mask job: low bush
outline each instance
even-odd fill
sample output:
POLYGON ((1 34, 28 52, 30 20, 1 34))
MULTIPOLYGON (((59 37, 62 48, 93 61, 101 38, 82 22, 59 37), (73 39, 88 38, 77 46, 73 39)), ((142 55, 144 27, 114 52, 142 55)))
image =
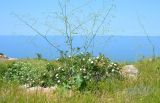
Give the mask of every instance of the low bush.
POLYGON ((98 57, 94 57, 90 54, 89 53, 83 54, 82 53, 80 54, 75 56, 63 58, 61 58, 58 60, 62 65, 60 66, 55 68, 55 66, 51 64, 48 64, 47 67, 48 72, 51 72, 52 76, 51 76, 54 80, 54 84, 60 85, 64 87, 69 88, 81 90, 85 89, 85 88, 89 82, 93 82, 97 83, 97 82, 106 80, 108 78, 116 78, 120 76, 119 70, 122 68, 116 63, 111 62, 108 58, 107 58, 103 55, 99 55, 98 57))
POLYGON ((47 86, 54 86, 56 85, 61 86, 65 88, 72 89, 84 90, 90 82, 92 82, 96 83, 100 81, 104 81, 108 78, 118 78, 120 73, 119 74, 120 66, 116 63, 114 63, 107 58, 103 55, 98 55, 100 56, 95 57, 88 53, 85 54, 81 53, 81 54, 70 57, 64 57, 52 62, 44 62, 46 63, 36 64, 41 61, 38 61, 33 63, 31 62, 23 61, 19 61, 13 64, 12 65, 7 71, 4 76, 6 80, 13 81, 17 81, 21 84, 29 84, 30 86, 34 86, 38 85, 46 87, 47 86))
POLYGON ((5 71, 6 73, 11 64, 13 64, 13 61, 1 61, 0 64, 0 78, 2 78, 5 73, 5 71))
POLYGON ((34 64, 29 62, 23 61, 18 61, 14 63, 13 63, 7 71, 4 76, 4 80, 5 79, 8 81, 15 81, 21 84, 27 84, 31 86, 42 85, 42 82, 41 77, 44 75, 46 75, 46 70, 40 66, 36 66, 35 64, 33 65, 34 64))

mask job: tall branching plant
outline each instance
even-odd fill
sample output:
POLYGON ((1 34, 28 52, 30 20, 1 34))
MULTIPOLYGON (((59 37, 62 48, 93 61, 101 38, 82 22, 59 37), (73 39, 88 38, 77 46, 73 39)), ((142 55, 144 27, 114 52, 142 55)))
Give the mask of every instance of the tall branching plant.
POLYGON ((149 35, 149 34, 145 28, 145 27, 141 21, 140 17, 138 15, 138 20, 139 24, 141 27, 146 36, 149 43, 152 49, 152 60, 154 61, 156 57, 155 46, 152 41, 149 35))
MULTIPOLYGON (((67 51, 66 52, 55 44, 51 42, 47 36, 48 30, 46 33, 42 33, 31 24, 19 16, 20 15, 14 14, 15 18, 16 17, 22 22, 30 28, 36 33, 43 38, 54 48, 63 56, 71 56, 71 58, 82 48, 84 49, 84 53, 85 51, 86 53, 91 46, 93 42, 93 46, 94 44, 94 40, 97 35, 100 34, 100 30, 104 25, 106 22, 107 18, 114 7, 113 3, 109 8, 110 9, 104 9, 103 12, 101 12, 99 13, 94 13, 94 10, 88 17, 84 17, 81 21, 80 17, 82 17, 81 12, 80 14, 79 10, 85 8, 85 6, 89 5, 94 0, 89 0, 85 3, 75 8, 71 9, 68 8, 73 6, 69 5, 71 4, 71 0, 58 0, 59 11, 53 13, 54 15, 53 19, 57 19, 54 21, 58 21, 57 25, 61 23, 61 25, 59 25, 60 29, 54 29, 56 28, 52 26, 50 27, 56 31, 57 31, 65 37, 65 42, 67 47, 67 51), (83 42, 83 47, 78 47, 74 47, 73 42, 75 34, 76 35, 80 35, 85 37, 86 38, 83 42), (99 15, 101 14, 100 13, 103 13, 103 15, 99 15)), ((104 0, 103 0, 103 4, 104 2, 104 0)))

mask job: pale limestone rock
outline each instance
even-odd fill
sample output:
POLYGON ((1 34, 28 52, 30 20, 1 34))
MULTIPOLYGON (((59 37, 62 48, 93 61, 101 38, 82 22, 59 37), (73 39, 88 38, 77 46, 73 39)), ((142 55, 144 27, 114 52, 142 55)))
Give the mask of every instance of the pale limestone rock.
POLYGON ((138 75, 139 72, 137 68, 133 65, 124 65, 126 66, 122 67, 121 72, 122 76, 126 78, 132 79, 136 79, 138 75))
POLYGON ((19 60, 16 58, 8 58, 8 60, 19 60))
POLYGON ((27 92, 32 93, 38 92, 41 93, 51 93, 56 90, 57 87, 56 86, 54 87, 48 87, 46 88, 38 86, 37 87, 33 87, 29 88, 26 89, 27 92))

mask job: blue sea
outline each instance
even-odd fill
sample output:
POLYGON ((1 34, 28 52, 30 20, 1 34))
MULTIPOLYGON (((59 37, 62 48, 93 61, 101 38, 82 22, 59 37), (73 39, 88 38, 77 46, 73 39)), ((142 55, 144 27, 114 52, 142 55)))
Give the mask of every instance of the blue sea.
MULTIPOLYGON (((122 61, 120 62, 127 61, 135 61, 144 58, 148 58, 152 56, 152 48, 150 44, 145 36, 114 36, 110 38, 111 37, 105 36, 97 36, 94 41, 94 43, 89 50, 96 56, 100 53, 104 54, 107 57, 114 61, 122 61)), ((5 54, 10 57, 19 58, 32 58, 36 57, 36 53, 40 53, 42 54, 44 58, 51 60, 51 59, 55 59, 59 57, 59 53, 42 38, 43 37, 37 36, 11 36, 7 35, 9 36, 0 36, 0 52, 5 54)), ((49 40, 60 48, 64 50, 66 50, 65 38, 63 36, 59 36, 55 35, 57 36, 48 36, 49 40)), ((155 47, 156 56, 160 56, 160 36, 153 36, 155 37, 150 37, 150 38, 153 43, 155 47)), ((73 40, 74 47, 83 47, 85 38, 81 36, 74 36, 73 40)))

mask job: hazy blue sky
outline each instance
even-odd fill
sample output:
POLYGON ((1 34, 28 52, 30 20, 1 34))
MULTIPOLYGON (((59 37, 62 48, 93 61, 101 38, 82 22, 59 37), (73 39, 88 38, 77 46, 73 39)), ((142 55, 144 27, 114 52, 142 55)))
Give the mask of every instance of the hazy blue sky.
MULTIPOLYGON (((160 36, 160 0, 114 0, 113 5, 114 3, 117 7, 112 10, 111 15, 114 15, 114 18, 111 19, 109 31, 105 34, 109 34, 111 33, 114 35, 145 35, 143 31, 138 22, 137 17, 139 15, 149 35, 158 35, 160 36)), ((35 33, 22 23, 15 17, 11 13, 15 13, 23 17, 23 18, 28 20, 28 18, 34 18, 33 20, 31 19, 31 23, 35 22, 33 21, 38 19, 39 23, 34 26, 38 28, 36 29, 41 29, 42 32, 46 31, 46 28, 39 25, 43 25, 43 23, 45 16, 49 14, 48 13, 56 11, 59 9, 57 4, 58 4, 57 0, 0 0, 0 35, 35 35, 35 33)), ((110 0, 91 0, 94 1, 90 4, 93 6, 86 6, 85 8, 87 13, 91 10, 96 10, 108 7, 110 6, 110 0)), ((75 7, 83 4, 89 0, 71 0, 71 2, 73 1, 72 6, 70 7, 75 7)), ((57 26, 61 26, 59 25, 54 25, 57 26)), ((78 14, 81 15, 81 13, 78 14)))

